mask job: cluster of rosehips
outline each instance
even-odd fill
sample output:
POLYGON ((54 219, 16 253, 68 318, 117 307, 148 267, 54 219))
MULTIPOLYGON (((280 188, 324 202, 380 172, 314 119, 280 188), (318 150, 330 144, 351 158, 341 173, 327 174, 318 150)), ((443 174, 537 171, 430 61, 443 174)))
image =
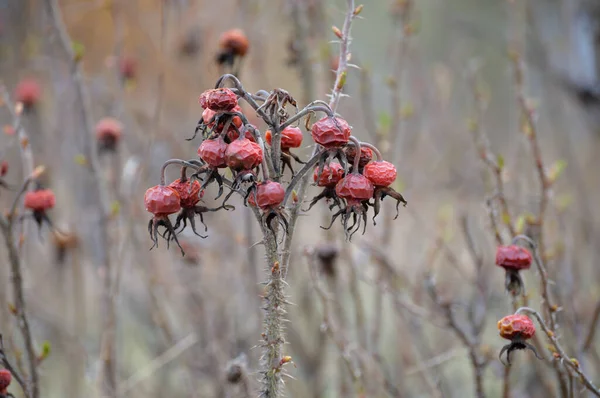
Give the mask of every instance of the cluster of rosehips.
POLYGON ((180 247, 177 237, 179 225, 185 227, 189 221, 195 234, 194 217, 208 211, 233 208, 225 204, 234 192, 241 194, 246 206, 258 207, 264 224, 275 233, 272 223, 275 219, 287 233, 288 222, 283 208, 300 176, 314 169, 314 182, 324 190, 312 200, 309 209, 323 197, 331 203, 330 208, 338 207, 332 218, 332 224, 340 215, 347 236, 351 237, 359 228, 362 220, 366 221, 367 209, 373 206, 376 217, 380 209, 380 201, 387 196, 395 198, 398 205, 407 201, 390 186, 398 176, 395 167, 382 159, 380 152, 370 144, 362 143, 351 135, 351 128, 345 120, 334 116, 329 108, 322 108, 330 114, 312 125, 311 134, 318 147, 315 156, 305 163, 290 151, 301 146, 303 139, 302 130, 286 122, 289 116, 282 109, 286 103, 295 105, 293 98, 283 90, 275 90, 268 96, 253 96, 265 104, 261 107, 250 103, 258 111, 276 114, 282 125, 277 125, 271 120, 264 120, 274 128, 265 132, 264 138, 269 148, 264 147, 263 137, 258 129, 247 121, 238 102, 238 97, 247 99, 248 94, 242 91, 241 84, 234 89, 219 87, 205 91, 198 100, 203 109, 202 117, 191 140, 201 133, 203 140, 197 151, 198 159, 167 161, 163 168, 161 184, 147 190, 145 197, 146 209, 154 215, 147 226, 155 247, 158 241, 158 227, 165 227, 162 235, 167 241, 174 240, 180 247), (294 177, 287 189, 279 182, 270 177, 266 162, 269 149, 275 142, 275 137, 271 130, 277 131, 283 171, 287 165, 294 177), (224 186, 228 186, 230 190, 219 209, 210 209, 198 205, 205 189, 214 181, 218 187, 217 199, 223 194, 224 186), (182 177, 167 186, 164 177, 164 169, 169 163, 181 166, 182 177), (292 160, 305 165, 297 174, 293 173, 292 160), (234 178, 230 181, 221 174, 222 169, 228 169, 234 178), (179 212, 174 226, 169 219, 169 215, 179 212), (188 179, 186 170, 192 170, 193 174, 188 179), (348 165, 347 159, 352 160, 352 166, 348 165), (373 161, 373 152, 378 158, 373 161))

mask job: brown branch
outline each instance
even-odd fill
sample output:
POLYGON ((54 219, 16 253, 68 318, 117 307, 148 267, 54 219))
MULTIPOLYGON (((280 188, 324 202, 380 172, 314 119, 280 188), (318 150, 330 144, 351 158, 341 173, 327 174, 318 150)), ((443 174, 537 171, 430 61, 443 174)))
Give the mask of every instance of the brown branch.
POLYGON ((590 323, 589 328, 585 342, 583 346, 583 351, 587 350, 592 346, 597 328, 598 321, 600 318, 600 299, 596 305, 592 319, 590 323))

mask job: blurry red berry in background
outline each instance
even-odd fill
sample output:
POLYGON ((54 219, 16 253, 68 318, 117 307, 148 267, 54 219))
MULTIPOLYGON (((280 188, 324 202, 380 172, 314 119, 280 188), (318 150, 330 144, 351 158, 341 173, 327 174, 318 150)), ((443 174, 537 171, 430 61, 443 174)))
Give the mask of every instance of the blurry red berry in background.
POLYGON ((96 125, 95 130, 96 138, 99 144, 99 148, 102 150, 115 150, 118 143, 122 134, 123 129, 123 125, 116 119, 107 117, 100 120, 96 125))
POLYGON ((203 193, 201 195, 201 185, 199 181, 195 180, 193 182, 189 179, 183 182, 179 179, 173 181, 169 186, 177 191, 180 197, 180 203, 182 208, 190 208, 195 206, 199 201, 203 193))
POLYGON ((43 212, 52 208, 55 206, 55 196, 52 190, 48 189, 38 189, 40 190, 30 191, 25 194, 24 201, 24 207, 31 210, 35 212, 43 212))
POLYGON ((249 42, 247 37, 243 31, 239 29, 232 29, 227 31, 222 34, 219 41, 219 45, 221 49, 226 50, 232 53, 232 55, 243 57, 247 54, 249 47, 249 42))
POLYGON ((7 161, 2 161, 0 164, 0 177, 2 177, 6 175, 8 171, 9 167, 9 165, 7 161))
POLYGON ((127 80, 131 80, 136 78, 138 70, 137 60, 131 56, 123 56, 119 61, 119 71, 122 79, 127 80))
POLYGON ((26 108, 30 108, 34 106, 40 99, 41 95, 41 87, 37 81, 33 79, 24 79, 19 82, 15 90, 15 97, 17 101, 22 103, 26 108))
POLYGON ((377 187, 387 187, 393 183, 396 179, 397 175, 397 171, 395 166, 391 163, 386 161, 375 161, 369 163, 364 167, 363 174, 366 177, 377 187))
POLYGON ((12 379, 12 375, 9 370, 5 369, 0 369, 0 394, 7 394, 7 389, 11 383, 12 379))
POLYGON ((347 143, 351 134, 351 128, 345 120, 341 118, 334 118, 326 116, 313 124, 311 131, 312 136, 315 141, 316 142, 326 148, 338 147, 347 143))
POLYGON ((164 216, 178 212, 181 207, 181 200, 177 191, 169 186, 158 185, 148 189, 145 194, 144 201, 146 210, 156 216, 164 216))

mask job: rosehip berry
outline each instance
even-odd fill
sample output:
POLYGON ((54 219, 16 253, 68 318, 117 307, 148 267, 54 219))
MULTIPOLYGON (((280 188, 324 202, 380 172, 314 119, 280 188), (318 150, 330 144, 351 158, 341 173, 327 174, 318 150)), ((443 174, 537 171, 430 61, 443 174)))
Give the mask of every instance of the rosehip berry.
POLYGON ((504 268, 507 270, 513 270, 517 271, 530 268, 532 260, 532 256, 528 250, 522 247, 515 245, 508 246, 498 246, 496 253, 496 265, 504 268))
MULTIPOLYGON (((243 125, 240 129, 242 133, 243 133, 245 138, 253 142, 256 142, 254 135, 251 133, 250 129, 243 125)), ((232 128, 231 127, 227 133, 227 137, 229 141, 229 142, 233 142, 235 140, 239 138, 239 133, 234 129, 232 128)), ((256 131, 256 127, 252 126, 255 129, 256 131)))
MULTIPOLYGON (((202 114, 203 121, 209 128, 213 128, 215 121, 210 122, 217 113, 216 111, 206 108, 202 114)), ((238 116, 234 116, 232 122, 238 129, 242 127, 242 119, 238 116)), ((230 112, 237 112, 241 113, 242 111, 241 107, 237 104, 230 112)), ((224 122, 221 121, 218 126, 218 129, 222 129, 224 126, 224 122)), ((230 128, 230 131, 233 130, 233 128, 230 128)))
POLYGON ((535 326, 532 320, 525 315, 516 314, 506 316, 498 321, 497 325, 500 336, 506 339, 511 340, 518 338, 525 340, 527 340, 533 337, 535 333, 535 326))
POLYGON ((248 39, 242 30, 238 29, 232 29, 224 32, 220 38, 219 43, 220 47, 224 50, 230 51, 233 55, 242 57, 246 55, 249 47, 249 43, 248 39))
POLYGON ((351 201, 361 201, 370 199, 373 195, 374 191, 374 187, 371 181, 364 176, 363 175, 351 173, 340 180, 336 185, 336 194, 341 198, 351 201))
POLYGON ((2 161, 0 164, 0 177, 2 177, 6 175, 8 171, 9 167, 9 165, 7 161, 2 161))
POLYGON ((131 80, 136 78, 138 67, 136 59, 130 56, 126 56, 121 58, 119 62, 119 70, 122 80, 131 80))
MULTIPOLYGON (((363 169, 372 159, 373 153, 371 149, 363 146, 361 146, 361 149, 359 163, 359 171, 363 169)), ((346 156, 350 164, 353 164, 356 154, 356 147, 352 145, 347 147, 345 151, 346 156)))
POLYGON ((21 81, 20 81, 15 90, 15 96, 17 101, 22 103, 25 108, 30 108, 34 106, 39 100, 41 96, 41 88, 39 84, 36 80, 32 79, 26 79, 21 81))
POLYGON ((246 138, 242 138, 231 142, 228 146, 225 154, 227 166, 234 170, 238 171, 243 169, 250 170, 260 165, 263 158, 263 152, 260 146, 246 138))
POLYGON ((326 165, 322 168, 320 178, 319 175, 319 170, 317 167, 314 171, 313 175, 313 179, 317 186, 324 187, 331 187, 336 185, 342 178, 344 174, 344 170, 342 166, 338 163, 331 162, 329 165, 326 165))
POLYGON ((95 129, 95 133, 101 150, 115 150, 117 144, 120 139, 123 130, 123 126, 118 120, 111 118, 104 118, 99 121, 96 125, 95 129))
MULTIPOLYGON (((303 135, 301 129, 297 127, 293 126, 287 126, 281 133, 281 149, 286 150, 284 149, 296 148, 300 147, 303 139, 303 135)), ((267 130, 265 134, 265 139, 270 146, 272 143, 272 134, 270 130, 267 130)))
POLYGON ((228 146, 221 137, 217 139, 209 140, 204 140, 199 147, 197 152, 199 157, 205 162, 211 166, 217 168, 223 168, 227 166, 226 161, 226 153, 228 146))
MULTIPOLYGON (((282 203, 284 199, 285 195, 285 190, 281 184, 273 181, 265 181, 267 182, 262 182, 257 185, 256 198, 256 202, 258 203, 258 207, 264 210, 279 207, 282 203)), ((255 205, 254 200, 254 195, 250 194, 248 200, 251 205, 255 205)))
POLYGON ((168 186, 158 185, 148 189, 145 194, 144 201, 146 210, 158 217, 161 217, 178 212, 181 207, 181 199, 179 193, 173 188, 168 186))
POLYGON ((11 383, 12 379, 12 375, 9 370, 5 369, 0 369, 0 394, 5 394, 7 393, 7 389, 11 383))
POLYGON ((203 195, 203 190, 201 194, 201 184, 196 180, 192 181, 188 179, 183 182, 179 179, 174 181, 168 186, 177 191, 180 197, 180 204, 182 208, 190 208, 195 206, 203 195))
POLYGON ((314 123, 311 129, 311 133, 314 141, 326 148, 338 147, 347 143, 351 134, 351 128, 345 120, 340 118, 325 117, 314 123))
POLYGON ((368 163, 364 168, 363 175, 366 177, 377 187, 386 187, 390 185, 395 181, 397 176, 397 172, 395 167, 392 163, 385 161, 376 161, 368 163))
POLYGON ((31 191, 26 193, 24 199, 24 207, 29 209, 35 212, 44 212, 54 207, 55 205, 55 196, 52 190, 48 189, 41 189, 39 190, 31 191))
POLYGON ((201 94, 199 101, 201 106, 206 109, 210 109, 217 112, 231 111, 238 104, 237 97, 231 89, 227 88, 219 88, 207 90, 201 94))

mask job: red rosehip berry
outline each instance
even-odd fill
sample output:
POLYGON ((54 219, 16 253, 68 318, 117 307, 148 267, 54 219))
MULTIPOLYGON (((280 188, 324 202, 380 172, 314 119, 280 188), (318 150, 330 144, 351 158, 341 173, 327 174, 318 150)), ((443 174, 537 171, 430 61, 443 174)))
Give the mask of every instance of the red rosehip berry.
POLYGON ((12 375, 10 371, 6 369, 0 369, 0 394, 5 394, 7 393, 7 389, 11 383, 12 379, 12 375))
POLYGON ((497 322, 497 326, 501 337, 510 340, 516 339, 527 340, 533 337, 535 333, 535 326, 532 320, 525 315, 515 314, 506 316, 497 322))
POLYGON ((498 246, 496 253, 496 265, 497 265, 508 270, 512 270, 517 271, 530 268, 532 260, 532 256, 528 250, 522 247, 515 245, 508 246, 498 246))
POLYGON ((247 37, 242 30, 238 29, 234 29, 224 32, 221 36, 219 42, 219 46, 224 50, 230 51, 233 55, 242 57, 246 55, 249 48, 249 42, 247 37))
POLYGON ((7 161, 2 161, 0 164, 0 177, 2 177, 6 175, 8 171, 9 167, 9 165, 7 161))
MULTIPOLYGON (((300 128, 293 126, 287 126, 281 133, 281 149, 297 148, 301 146, 303 138, 302 132, 300 128)), ((270 145, 272 144, 272 134, 270 130, 267 130, 265 133, 266 142, 270 145)))
POLYGON ((201 94, 199 101, 201 106, 206 109, 210 109, 217 112, 223 112, 230 111, 235 108, 236 105, 238 105, 237 97, 231 89, 227 88, 219 88, 207 90, 201 94))
POLYGON ((258 202, 258 207, 264 210, 267 209, 278 208, 282 203, 285 196, 285 190, 281 184, 273 181, 266 181, 258 184, 256 194, 256 203, 253 193, 248 197, 248 201, 251 206, 255 206, 258 202))
MULTIPOLYGON (((245 126, 241 126, 240 130, 244 135, 245 138, 253 142, 257 142, 254 136, 251 132, 250 129, 245 126)), ((227 133, 227 137, 229 140, 229 142, 233 142, 235 140, 239 138, 239 133, 234 129, 232 128, 231 127, 227 133)), ((252 126, 252 127, 256 130, 256 127, 252 126)), ((235 122, 235 117, 234 120, 235 122)), ((240 122, 241 124, 241 119, 240 122)))
POLYGON ((147 211, 158 217, 166 216, 178 212, 181 208, 181 199, 179 193, 172 187, 162 185, 158 185, 148 189, 145 194, 144 199, 145 207, 147 211))
POLYGON ((225 154, 227 166, 236 171, 243 170, 250 170, 260 165, 263 158, 263 152, 260 146, 246 138, 242 138, 231 142, 228 146, 225 154))
MULTIPOLYGON (((213 118, 218 112, 215 111, 208 108, 206 108, 202 114, 203 121, 209 128, 213 128, 215 123, 214 121, 210 122, 213 118)), ((238 129, 242 127, 242 119, 238 116, 234 116, 232 122, 238 129)), ((237 104, 230 112, 237 112, 241 113, 242 111, 241 107, 237 104)), ((218 126, 218 129, 222 129, 224 126, 224 122, 221 121, 218 126)), ((229 131, 236 131, 231 126, 229 131)))
POLYGON ((313 175, 313 179, 317 186, 324 187, 332 187, 336 185, 342 178, 344 174, 344 170, 342 166, 338 163, 331 162, 329 165, 326 165, 322 168, 320 178, 319 175, 319 168, 315 168, 313 175))
POLYGON ((24 207, 31 210, 35 212, 44 212, 54 207, 55 205, 55 196, 52 190, 48 189, 38 189, 40 190, 31 191, 26 193, 24 199, 24 207))
MULTIPOLYGON (((371 161, 373 157, 373 153, 371 149, 363 146, 361 146, 361 149, 359 163, 359 170, 361 170, 371 161)), ((352 165, 356 155, 356 147, 354 145, 346 147, 345 153, 349 163, 352 165)))
POLYGON ((226 153, 228 146, 221 137, 217 139, 209 140, 204 140, 199 147, 197 152, 199 157, 205 162, 211 166, 217 168, 223 168, 227 166, 226 161, 226 153))
POLYGON ((357 174, 351 173, 340 180, 336 185, 336 193, 338 197, 354 202, 357 201, 369 200, 373 195, 374 191, 374 187, 371 181, 361 174, 357 174))
POLYGON ((125 56, 119 60, 119 70, 122 80, 130 80, 135 79, 136 75, 137 75, 138 67, 136 59, 130 56, 125 56))
POLYGON ((393 183, 396 179, 397 175, 396 167, 392 163, 385 161, 376 161, 368 163, 364 168, 363 175, 366 177, 377 187, 387 187, 393 183))
POLYGON ((341 118, 325 117, 314 123, 311 129, 311 133, 314 141, 326 148, 331 148, 338 147, 347 143, 351 134, 351 128, 345 120, 341 118))
POLYGON ((182 208, 191 208, 195 206, 199 201, 203 195, 203 190, 201 193, 201 185, 199 181, 194 180, 193 182, 189 179, 183 182, 179 179, 174 181, 168 186, 177 191, 180 197, 180 204, 182 208))
POLYGON ((25 79, 19 82, 15 90, 15 96, 17 101, 22 103, 26 108, 30 108, 34 106, 40 99, 41 95, 41 88, 39 84, 36 80, 32 79, 25 79))
POLYGON ((96 125, 95 130, 96 137, 99 144, 100 149, 112 150, 116 149, 116 146, 119 141, 122 134, 123 129, 123 125, 117 120, 109 117, 101 119, 96 125))

